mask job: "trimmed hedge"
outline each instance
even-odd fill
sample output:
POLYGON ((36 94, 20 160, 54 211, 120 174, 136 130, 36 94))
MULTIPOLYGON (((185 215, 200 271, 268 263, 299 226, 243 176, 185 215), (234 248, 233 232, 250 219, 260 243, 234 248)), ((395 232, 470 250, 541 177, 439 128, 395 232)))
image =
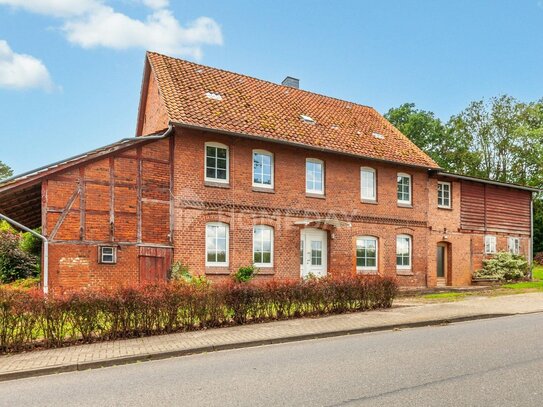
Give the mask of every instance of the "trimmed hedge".
POLYGON ((157 334, 299 317, 341 313, 391 307, 397 291, 397 285, 394 279, 376 276, 351 276, 353 277, 282 281, 211 284, 197 285, 180 282, 173 282, 134 287, 123 287, 112 290, 91 290, 70 294, 45 296, 36 290, 26 291, 0 287, 0 352, 14 352, 36 347, 60 347, 68 344, 144 336, 157 334))

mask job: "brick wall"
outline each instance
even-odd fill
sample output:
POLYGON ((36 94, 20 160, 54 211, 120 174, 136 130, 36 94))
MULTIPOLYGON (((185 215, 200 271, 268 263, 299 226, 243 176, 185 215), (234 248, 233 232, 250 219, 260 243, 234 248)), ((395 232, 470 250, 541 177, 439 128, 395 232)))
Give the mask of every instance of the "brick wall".
MULTIPOLYGON (((304 222, 333 218, 339 225, 309 225, 326 230, 328 245, 328 272, 335 275, 356 272, 356 236, 375 236, 378 240, 378 273, 384 275, 396 276, 402 286, 436 286, 436 246, 446 243, 448 256, 447 285, 469 285, 473 271, 479 269, 484 256, 484 232, 461 228, 462 190, 460 181, 428 175, 426 170, 328 153, 251 139, 177 128, 172 138, 130 148, 54 175, 45 181, 45 205, 43 231, 51 239, 50 276, 51 287, 64 290, 139 282, 139 246, 174 246, 173 260, 188 264, 192 273, 205 274, 214 279, 223 279, 240 267, 252 263, 252 238, 254 225, 264 224, 274 227, 274 264, 272 268, 262 268, 259 278, 300 278, 300 231, 304 222), (205 266, 205 224, 218 221, 229 224, 229 267, 219 268, 205 266), (226 186, 204 182, 204 154, 206 142, 219 142, 229 147, 230 181, 226 186), (252 187, 252 154, 254 149, 266 150, 274 154, 274 189, 264 191, 252 187), (324 162, 325 194, 320 198, 305 193, 305 158, 317 158, 324 162), (377 203, 360 202, 360 167, 374 167, 377 177, 377 203), (410 270, 396 270, 396 237, 399 233, 412 236, 412 264, 410 270), (398 171, 412 176, 412 205, 408 207, 397 205, 396 180, 398 171), (118 264, 113 266, 97 264, 98 245, 116 245, 119 249, 118 264), (440 179, 451 182, 452 205, 450 209, 437 208, 437 184, 440 179)), ((529 237, 522 231, 497 232, 499 250, 507 250, 507 236, 520 236, 522 254, 529 254, 529 237)))
POLYGON ((426 263, 428 231, 426 219, 428 210, 427 176, 425 170, 336 155, 271 143, 204 132, 178 129, 176 133, 174 159, 174 185, 175 205, 174 258, 188 264, 192 272, 213 276, 229 274, 241 266, 252 264, 252 225, 264 223, 275 228, 275 262, 273 270, 262 270, 264 276, 298 278, 300 274, 299 256, 300 238, 300 226, 294 224, 303 220, 333 217, 351 223, 352 227, 328 228, 329 246, 328 271, 333 274, 355 272, 355 236, 370 235, 379 238, 379 270, 381 274, 397 275, 403 285, 426 285, 426 263), (214 220, 230 224, 230 267, 223 269, 205 267, 205 224, 214 220), (230 182, 225 186, 207 184, 204 180, 204 148, 206 142, 218 142, 229 146, 230 182), (252 188, 252 149, 264 149, 274 154, 274 191, 262 192, 252 188), (305 158, 316 158, 325 162, 325 197, 321 198, 307 196, 305 192, 305 158), (396 273, 396 237, 399 233, 413 236, 413 259, 411 272, 396 273), (360 169, 363 165, 371 167, 377 171, 378 204, 362 203, 360 197, 360 169), (412 207, 398 207, 396 192, 396 178, 398 171, 410 174, 413 180, 412 207))
POLYGON ((122 283, 130 284, 139 282, 138 246, 170 246, 170 139, 146 143, 120 151, 104 158, 88 162, 75 168, 56 174, 44 181, 45 185, 43 232, 50 240, 50 289, 67 290, 96 286, 107 287, 122 283), (117 246, 117 265, 98 264, 98 249, 100 245, 117 246))

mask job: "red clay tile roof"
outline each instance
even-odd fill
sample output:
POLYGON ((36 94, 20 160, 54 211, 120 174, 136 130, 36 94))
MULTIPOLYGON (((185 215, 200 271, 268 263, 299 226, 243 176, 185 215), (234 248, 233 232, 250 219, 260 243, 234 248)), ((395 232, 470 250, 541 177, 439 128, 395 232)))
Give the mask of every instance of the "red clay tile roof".
POLYGON ((156 79, 171 122, 192 126, 201 127, 282 141, 344 153, 430 168, 438 168, 437 164, 394 127, 373 108, 285 86, 222 70, 201 65, 151 52, 147 52, 147 57, 156 79), (315 120, 315 124, 304 122, 301 118, 302 114, 315 120), (382 139, 375 137, 373 133, 383 135, 382 139))

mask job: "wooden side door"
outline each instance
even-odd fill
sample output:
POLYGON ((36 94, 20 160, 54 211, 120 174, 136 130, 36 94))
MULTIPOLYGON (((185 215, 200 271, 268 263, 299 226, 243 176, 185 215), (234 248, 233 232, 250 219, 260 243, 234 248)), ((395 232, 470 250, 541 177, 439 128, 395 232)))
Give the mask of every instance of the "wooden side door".
POLYGON ((162 281, 166 281, 169 268, 171 267, 171 249, 167 248, 144 247, 140 247, 139 254, 139 282, 143 284, 162 281))

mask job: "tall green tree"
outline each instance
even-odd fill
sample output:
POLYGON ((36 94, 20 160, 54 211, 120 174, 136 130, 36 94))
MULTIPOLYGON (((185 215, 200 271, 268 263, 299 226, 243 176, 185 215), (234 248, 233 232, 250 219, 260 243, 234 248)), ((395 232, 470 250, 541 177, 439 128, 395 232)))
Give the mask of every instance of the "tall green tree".
POLYGON ((424 151, 439 165, 446 170, 456 172, 465 172, 465 166, 476 159, 475 155, 469 151, 469 140, 464 138, 458 138, 451 131, 450 127, 445 124, 431 112, 419 109, 417 109, 414 103, 406 103, 396 108, 392 108, 384 115, 389 121, 420 148, 424 151))
POLYGON ((5 164, 1 161, 0 162, 0 180, 7 178, 13 175, 13 172, 10 167, 5 164))
MULTIPOLYGON (((387 119, 423 150, 427 152, 442 168, 448 171, 505 182, 518 183, 543 189, 543 99, 535 102, 523 103, 510 96, 502 95, 486 101, 482 100, 472 102, 462 111, 444 123, 431 112, 418 109, 411 102, 389 110, 385 115, 387 119)), ((534 252, 543 251, 543 202, 539 196, 534 202, 534 252)))

